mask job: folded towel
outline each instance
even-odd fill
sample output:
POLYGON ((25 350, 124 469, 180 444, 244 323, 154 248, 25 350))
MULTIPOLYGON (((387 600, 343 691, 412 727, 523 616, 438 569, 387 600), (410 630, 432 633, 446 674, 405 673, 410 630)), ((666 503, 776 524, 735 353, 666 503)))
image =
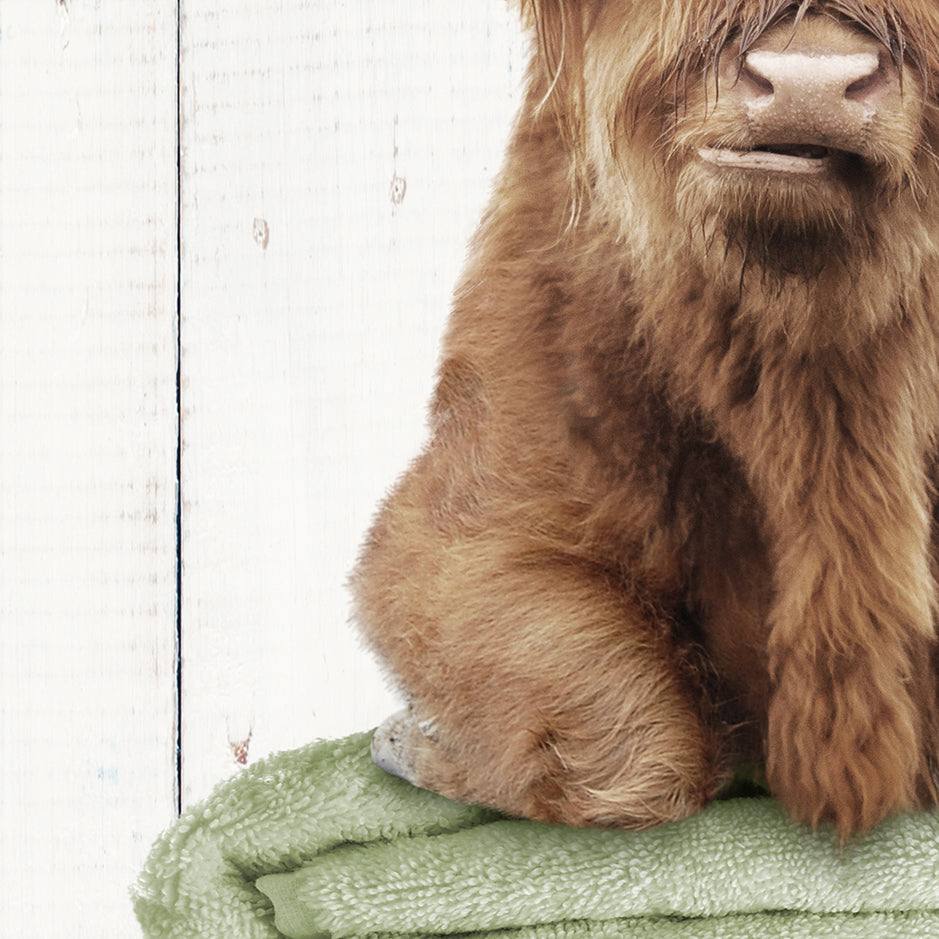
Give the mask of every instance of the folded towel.
POLYGON ((156 843, 132 896, 145 936, 163 939, 307 939, 313 937, 499 935, 509 939, 559 939, 563 937, 725 939, 856 937, 939 938, 939 812, 917 813, 892 819, 842 849, 829 831, 811 832, 789 821, 776 803, 767 798, 721 800, 689 820, 638 833, 575 829, 504 818, 488 810, 458 804, 413 787, 374 768, 369 757, 369 733, 270 756, 218 787, 205 802, 187 811, 156 843))

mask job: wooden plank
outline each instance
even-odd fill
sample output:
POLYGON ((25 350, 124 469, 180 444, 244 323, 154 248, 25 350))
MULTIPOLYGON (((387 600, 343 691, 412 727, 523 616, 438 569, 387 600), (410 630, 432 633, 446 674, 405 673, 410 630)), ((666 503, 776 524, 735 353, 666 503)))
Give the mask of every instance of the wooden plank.
POLYGON ((0 735, 5 763, 0 783, 0 934, 6 936, 137 935, 127 892, 156 833, 173 818, 175 774, 175 571, 176 21, 171 4, 59 2, 0 4, 0 735))
POLYGON ((184 0, 182 26, 182 148, 183 544, 183 773, 185 801, 199 798, 242 759, 371 726, 398 705, 346 623, 350 610, 344 584, 375 504, 420 446, 440 333, 455 278, 499 160, 516 102, 522 56, 521 32, 503 0, 454 5, 431 0, 402 4, 363 0, 353 4, 184 0))

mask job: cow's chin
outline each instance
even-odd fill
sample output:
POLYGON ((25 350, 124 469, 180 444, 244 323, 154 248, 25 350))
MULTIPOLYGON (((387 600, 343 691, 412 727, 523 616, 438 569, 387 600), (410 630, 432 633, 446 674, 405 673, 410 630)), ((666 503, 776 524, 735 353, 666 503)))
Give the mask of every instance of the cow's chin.
POLYGON ((724 254, 729 249, 740 252, 750 264, 784 276, 817 276, 822 268, 867 255, 876 225, 868 207, 885 198, 888 182, 856 155, 838 153, 769 153, 761 151, 712 151, 694 154, 680 170, 675 188, 676 206, 681 223, 702 250, 724 254))

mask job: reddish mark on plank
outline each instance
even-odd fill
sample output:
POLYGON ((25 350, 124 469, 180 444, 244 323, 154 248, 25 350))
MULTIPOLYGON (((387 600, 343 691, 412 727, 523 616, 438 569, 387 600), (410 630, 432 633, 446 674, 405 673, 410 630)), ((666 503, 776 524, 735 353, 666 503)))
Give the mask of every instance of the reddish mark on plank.
POLYGON ((243 766, 247 764, 249 747, 253 732, 249 727, 247 738, 237 742, 230 739, 228 740, 235 762, 243 766))

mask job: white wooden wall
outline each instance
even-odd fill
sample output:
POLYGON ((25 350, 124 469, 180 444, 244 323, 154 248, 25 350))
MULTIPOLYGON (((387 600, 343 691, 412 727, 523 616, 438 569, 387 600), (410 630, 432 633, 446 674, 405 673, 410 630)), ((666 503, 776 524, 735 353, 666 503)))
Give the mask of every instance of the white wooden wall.
POLYGON ((449 3, 444 0, 178 0, 0 0, 0 745, 1 936, 137 936, 127 893, 153 839, 173 819, 177 804, 194 802, 240 766, 270 751, 370 727, 397 704, 349 628, 345 579, 376 503, 421 444, 438 340, 465 248, 501 157, 523 67, 523 39, 502 0, 449 3), (182 509, 177 527, 177 455, 182 509))

